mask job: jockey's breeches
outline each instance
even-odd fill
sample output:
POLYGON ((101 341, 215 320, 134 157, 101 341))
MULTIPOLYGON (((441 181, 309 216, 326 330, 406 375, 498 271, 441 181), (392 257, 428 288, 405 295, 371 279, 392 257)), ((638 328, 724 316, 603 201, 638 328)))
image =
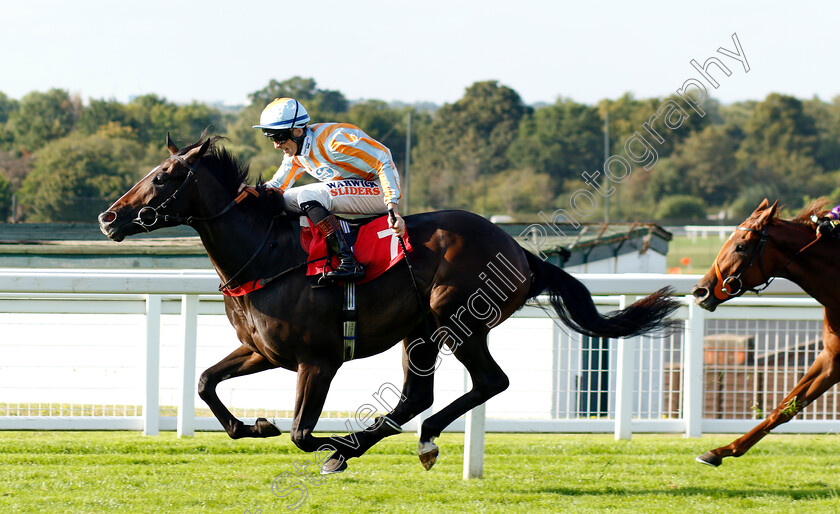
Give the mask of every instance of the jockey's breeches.
POLYGON ((378 181, 369 181, 348 179, 310 184, 290 188, 284 192, 283 196, 285 209, 290 212, 300 213, 302 204, 309 201, 317 202, 332 212, 342 214, 382 214, 387 212, 384 197, 384 192, 378 181))

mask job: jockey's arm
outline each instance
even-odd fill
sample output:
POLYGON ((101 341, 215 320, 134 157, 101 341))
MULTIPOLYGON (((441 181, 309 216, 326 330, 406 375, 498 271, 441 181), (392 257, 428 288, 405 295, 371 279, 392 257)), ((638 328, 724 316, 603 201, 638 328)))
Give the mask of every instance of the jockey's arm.
POLYGON ((403 219, 400 215, 398 211, 398 205, 390 201, 387 205, 388 210, 394 213, 394 218, 393 220, 389 214, 388 218, 389 226, 394 232, 397 236, 401 237, 405 234, 406 230, 405 223, 403 219))
POLYGON ((386 208, 394 213, 395 219, 388 215, 388 223, 396 235, 402 237, 405 233, 405 223, 398 211, 398 202, 400 198, 399 182, 396 168, 393 163, 390 151, 380 143, 374 141, 357 127, 349 126, 341 129, 325 148, 333 162, 343 162, 358 169, 363 173, 375 175, 379 178, 380 186, 384 192, 386 208), (359 159, 359 154, 367 155, 367 159, 359 159), (349 137, 353 132, 356 137, 349 137))

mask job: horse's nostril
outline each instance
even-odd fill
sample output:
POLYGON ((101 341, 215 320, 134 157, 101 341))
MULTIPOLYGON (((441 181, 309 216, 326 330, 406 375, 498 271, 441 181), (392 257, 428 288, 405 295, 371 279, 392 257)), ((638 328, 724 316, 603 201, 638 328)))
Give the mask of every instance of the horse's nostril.
POLYGON ((100 223, 110 223, 116 220, 117 216, 114 212, 110 211, 106 211, 106 212, 101 213, 98 217, 100 223))
POLYGON ((695 298, 702 299, 706 298, 709 294, 709 293, 708 289, 701 287, 696 287, 692 290, 692 294, 693 294, 695 298))

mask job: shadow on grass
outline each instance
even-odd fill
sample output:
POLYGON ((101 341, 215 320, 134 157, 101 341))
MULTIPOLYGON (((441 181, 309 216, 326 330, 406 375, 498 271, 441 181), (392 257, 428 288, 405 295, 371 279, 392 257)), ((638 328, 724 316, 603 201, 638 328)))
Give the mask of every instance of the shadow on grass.
POLYGON ((774 496, 793 500, 812 499, 838 499, 840 495, 835 487, 826 486, 825 488, 794 488, 790 489, 772 488, 748 488, 742 487, 729 489, 722 487, 688 487, 653 489, 646 489, 610 487, 602 489, 595 489, 564 487, 550 487, 528 490, 513 491, 524 494, 545 493, 567 496, 660 496, 683 497, 702 497, 726 499, 731 498, 739 499, 774 496))

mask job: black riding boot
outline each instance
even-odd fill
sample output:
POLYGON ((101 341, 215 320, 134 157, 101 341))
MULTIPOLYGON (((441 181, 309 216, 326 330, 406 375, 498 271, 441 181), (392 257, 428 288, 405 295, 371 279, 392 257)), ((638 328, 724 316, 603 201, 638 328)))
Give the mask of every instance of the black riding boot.
POLYGON ((305 202, 301 207, 323 236, 329 250, 340 258, 338 267, 326 273, 324 277, 328 283, 340 281, 355 281, 361 279, 364 275, 364 267, 357 262, 353 253, 343 236, 337 219, 322 206, 316 202, 305 202))

